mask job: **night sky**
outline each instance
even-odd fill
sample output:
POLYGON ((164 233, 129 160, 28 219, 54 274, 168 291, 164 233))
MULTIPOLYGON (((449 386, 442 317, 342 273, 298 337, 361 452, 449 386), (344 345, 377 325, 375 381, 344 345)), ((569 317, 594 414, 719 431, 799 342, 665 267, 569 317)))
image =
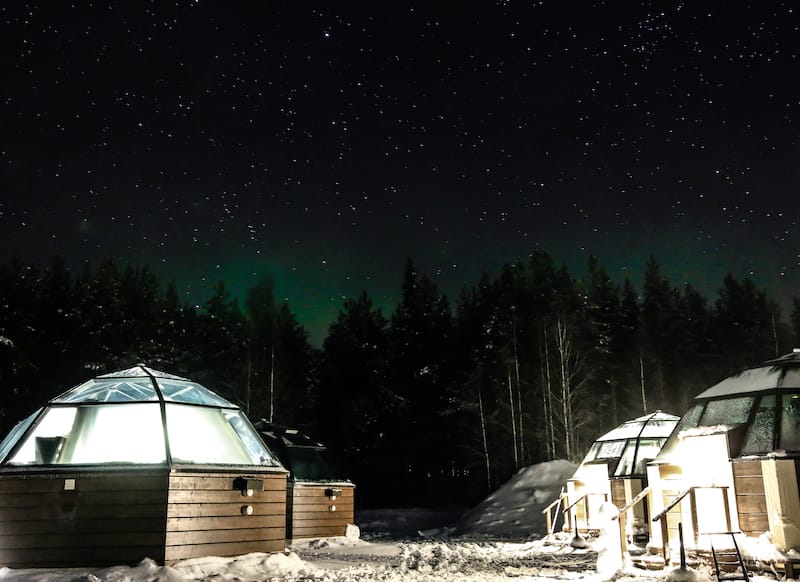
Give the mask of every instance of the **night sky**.
POLYGON ((629 275, 638 286, 648 255, 654 254, 676 285, 689 280, 712 298, 725 273, 751 277, 783 301, 800 292, 800 238, 797 227, 800 162, 800 5, 796 2, 624 2, 304 2, 165 1, 11 2, 0 4, 0 255, 43 265, 57 253, 74 267, 108 257, 154 267, 166 280, 173 277, 191 301, 202 304, 219 278, 239 293, 267 273, 317 343, 344 301, 364 289, 389 311, 399 297, 404 259, 409 256, 451 296, 504 263, 543 249, 581 276, 591 251, 618 281, 629 275))

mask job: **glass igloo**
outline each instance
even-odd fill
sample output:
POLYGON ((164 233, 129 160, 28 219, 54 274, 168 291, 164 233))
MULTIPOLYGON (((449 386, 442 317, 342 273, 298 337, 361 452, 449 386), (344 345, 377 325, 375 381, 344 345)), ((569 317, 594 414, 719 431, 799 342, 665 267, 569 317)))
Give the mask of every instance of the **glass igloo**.
POLYGON ((584 459, 581 465, 603 463, 608 465, 609 477, 623 478, 628 477, 643 477, 646 473, 646 463, 656 457, 679 421, 679 417, 660 411, 627 421, 597 439, 584 459))
MULTIPOLYGON (((603 518, 599 510, 602 504, 609 500, 619 509, 626 507, 647 485, 647 464, 657 456, 679 421, 679 417, 659 411, 627 421, 597 439, 592 445, 584 459, 566 485, 566 506, 571 510, 565 513, 564 530, 597 531, 603 518)), ((636 535, 647 536, 647 517, 642 505, 635 507, 633 524, 636 535)))
POLYGON ((19 424, 0 445, 0 458, 5 466, 127 464, 279 466, 239 407, 197 383, 140 365, 132 368, 98 376, 58 396, 19 424))
POLYGON ((0 565, 15 568, 98 566, 139 563, 144 557, 168 564, 188 558, 283 551, 285 544, 287 470, 276 459, 238 406, 191 380, 138 365, 132 368, 99 376, 62 393, 17 425, 0 445, 0 531, 14 535, 0 535, 0 565))

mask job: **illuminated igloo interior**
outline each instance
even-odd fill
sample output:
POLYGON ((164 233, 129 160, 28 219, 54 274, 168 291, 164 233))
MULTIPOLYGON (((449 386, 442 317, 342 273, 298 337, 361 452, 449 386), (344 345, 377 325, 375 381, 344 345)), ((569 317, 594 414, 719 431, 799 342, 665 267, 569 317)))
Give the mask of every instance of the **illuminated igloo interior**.
POLYGON ((280 467, 280 463, 265 445, 239 407, 197 383, 181 377, 138 365, 132 368, 102 375, 81 384, 56 397, 17 425, 0 445, 0 459, 6 468, 89 465, 247 466, 280 467))
POLYGON ((625 422, 597 439, 592 445, 581 466, 600 463, 608 464, 609 477, 645 476, 647 462, 653 460, 659 453, 679 421, 679 417, 658 411, 653 413, 625 422))

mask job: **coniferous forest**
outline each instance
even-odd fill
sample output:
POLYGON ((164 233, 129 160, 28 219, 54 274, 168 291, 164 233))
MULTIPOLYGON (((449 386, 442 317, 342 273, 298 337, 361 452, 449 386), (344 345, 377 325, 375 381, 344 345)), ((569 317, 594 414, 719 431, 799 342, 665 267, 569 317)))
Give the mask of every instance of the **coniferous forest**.
POLYGON ((623 421, 659 409, 681 415, 695 394, 730 374, 800 346, 800 299, 794 297, 791 313, 784 314, 766 290, 728 274, 714 297, 706 297, 690 285, 673 285, 654 258, 647 264, 642 286, 612 280, 596 258, 589 257, 586 272, 576 275, 541 251, 523 261, 507 264, 494 277, 486 274, 452 300, 444 296, 429 277, 416 271, 410 259, 404 267, 401 299, 393 313, 382 313, 365 293, 344 302, 320 350, 313 347, 289 305, 276 299, 273 282, 266 276, 239 301, 219 281, 201 306, 188 305, 179 295, 174 282, 163 282, 146 266, 121 265, 112 259, 73 274, 58 257, 43 269, 14 260, 0 265, 0 427, 3 433, 51 397, 95 375, 139 363, 194 379, 242 406, 252 418, 300 428, 328 445, 357 486, 361 506, 458 505, 473 503, 525 465, 556 458, 580 459, 593 439, 623 421))

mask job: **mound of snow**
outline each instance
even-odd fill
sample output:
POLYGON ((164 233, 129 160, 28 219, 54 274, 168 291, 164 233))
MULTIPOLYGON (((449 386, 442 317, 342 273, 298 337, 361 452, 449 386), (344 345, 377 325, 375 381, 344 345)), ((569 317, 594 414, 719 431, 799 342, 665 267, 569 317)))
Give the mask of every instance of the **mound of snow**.
POLYGON ((530 537, 546 534, 546 520, 542 510, 558 497, 567 479, 575 473, 576 466, 567 460, 555 460, 522 468, 510 480, 465 514, 450 530, 450 535, 467 535, 472 534, 503 537, 530 537))

